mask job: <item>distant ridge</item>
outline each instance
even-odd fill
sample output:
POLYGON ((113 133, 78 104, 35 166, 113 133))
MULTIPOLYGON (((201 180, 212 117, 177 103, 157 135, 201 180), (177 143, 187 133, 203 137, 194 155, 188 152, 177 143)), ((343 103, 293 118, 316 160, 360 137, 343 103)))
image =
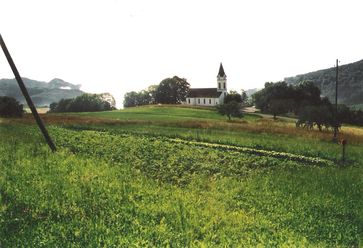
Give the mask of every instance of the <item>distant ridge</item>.
MULTIPOLYGON (((356 62, 344 65, 339 66, 339 74, 338 103, 343 103, 349 105, 363 104, 363 60, 361 60, 356 62)), ((288 77, 284 79, 286 83, 290 84, 295 85, 302 81, 309 80, 313 82, 316 86, 320 88, 322 95, 328 97, 333 103, 335 100, 335 88, 336 74, 336 70, 333 66, 333 68, 325 69, 295 76, 296 77, 288 77)))
MULTIPOLYGON (((57 102, 64 98, 74 98, 84 93, 84 92, 80 90, 81 85, 77 85, 66 82, 64 80, 56 78, 47 83, 48 82, 39 81, 26 78, 23 78, 24 83, 28 90, 30 95, 34 102, 35 106, 49 106, 53 102, 57 102)), ((20 103, 25 104, 26 102, 15 79, 0 79, 0 96, 8 96, 16 98, 20 103)))

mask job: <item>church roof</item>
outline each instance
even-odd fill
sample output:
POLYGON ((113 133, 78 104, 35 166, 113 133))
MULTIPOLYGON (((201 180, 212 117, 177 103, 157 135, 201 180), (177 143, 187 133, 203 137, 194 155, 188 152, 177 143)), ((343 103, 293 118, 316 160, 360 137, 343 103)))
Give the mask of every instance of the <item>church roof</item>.
POLYGON ((219 71, 217 76, 222 77, 226 76, 226 75, 224 71, 224 69, 222 63, 220 63, 220 66, 219 71))
POLYGON ((212 98, 219 98, 222 92, 218 92, 217 89, 218 88, 191 88, 188 93, 187 97, 193 98, 197 97, 212 98))

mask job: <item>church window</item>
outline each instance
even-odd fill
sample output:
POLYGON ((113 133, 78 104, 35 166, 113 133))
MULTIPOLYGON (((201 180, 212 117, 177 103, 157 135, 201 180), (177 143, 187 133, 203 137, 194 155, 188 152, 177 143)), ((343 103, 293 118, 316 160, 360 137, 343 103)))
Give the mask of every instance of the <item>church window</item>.
POLYGON ((206 103, 206 99, 203 99, 203 103, 205 104, 206 103))
POLYGON ((209 99, 209 104, 211 104, 211 99, 209 99))
POLYGON ((188 97, 188 102, 190 105, 190 99, 188 97))
POLYGON ((218 87, 220 90, 221 86, 221 83, 218 83, 218 87))
POLYGON ((223 88, 226 89, 226 85, 227 84, 223 83, 223 88))
POLYGON ((198 104, 200 104, 200 99, 198 99, 198 104))

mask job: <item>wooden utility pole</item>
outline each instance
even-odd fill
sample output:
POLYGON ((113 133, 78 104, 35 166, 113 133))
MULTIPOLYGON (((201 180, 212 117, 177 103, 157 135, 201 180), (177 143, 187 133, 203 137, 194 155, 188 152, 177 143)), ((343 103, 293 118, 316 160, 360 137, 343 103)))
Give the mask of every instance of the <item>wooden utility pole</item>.
POLYGON ((19 73, 6 46, 1 34, 0 35, 0 44, 5 55, 12 70, 20 88, 33 115, 38 125, 38 126, 42 133, 51 150, 54 152, 56 151, 56 148, 43 123, 34 105, 19 73))
POLYGON ((336 61, 336 78, 335 97, 335 101, 334 122, 334 135, 333 140, 336 141, 337 141, 338 123, 338 62, 339 62, 337 58, 336 61))

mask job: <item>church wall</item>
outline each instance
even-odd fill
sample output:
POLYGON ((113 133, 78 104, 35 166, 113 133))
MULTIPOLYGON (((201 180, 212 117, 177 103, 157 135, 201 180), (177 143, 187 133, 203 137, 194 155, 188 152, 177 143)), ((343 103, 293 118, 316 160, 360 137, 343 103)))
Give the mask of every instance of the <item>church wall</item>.
POLYGON ((184 104, 189 105, 208 106, 214 106, 221 102, 220 98, 206 98, 201 97, 197 98, 186 98, 186 101, 182 103, 184 104))

